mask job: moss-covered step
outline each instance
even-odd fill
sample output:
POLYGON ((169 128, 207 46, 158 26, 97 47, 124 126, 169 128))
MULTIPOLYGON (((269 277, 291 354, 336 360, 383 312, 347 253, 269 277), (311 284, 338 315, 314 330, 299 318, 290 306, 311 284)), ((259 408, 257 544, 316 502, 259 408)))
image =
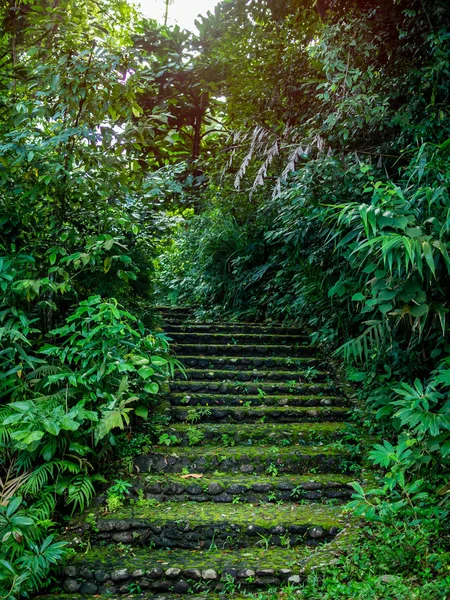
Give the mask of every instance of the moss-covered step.
POLYGON ((248 356, 252 357, 259 356, 273 357, 283 356, 294 357, 301 356, 316 357, 318 353, 316 346, 306 345, 299 345, 295 344, 291 345, 275 344, 256 345, 252 344, 231 345, 223 344, 180 344, 176 343, 171 346, 175 352, 180 355, 239 356, 244 357, 248 356))
POLYGON ((165 328, 166 333, 188 332, 211 333, 215 334, 222 333, 226 333, 230 334, 237 333, 267 334, 286 335, 293 335, 306 336, 307 333, 304 327, 293 327, 274 325, 268 325, 248 323, 233 323, 196 323, 174 324, 168 324, 165 328))
MULTIPOLYGON (((284 582, 299 583, 303 566, 315 552, 314 548, 303 547, 287 548, 278 548, 255 547, 239 551, 222 550, 213 544, 210 548, 201 551, 134 548, 131 553, 120 553, 113 547, 97 548, 86 552, 83 550, 64 565, 61 570, 61 580, 64 590, 73 594, 67 600, 81 600, 82 595, 104 594, 109 598, 127 595, 134 589, 133 597, 151 598, 148 593, 164 593, 164 598, 172 600, 166 593, 193 594, 192 600, 198 600, 195 594, 203 590, 213 594, 224 589, 224 582, 235 580, 237 586, 245 588, 274 586, 284 582)), ((231 598, 228 593, 220 598, 231 598)))
POLYGON ((190 424, 204 422, 241 423, 269 422, 274 423, 299 423, 327 421, 344 421, 348 415, 348 410, 343 407, 270 407, 263 406, 253 407, 237 406, 233 407, 223 406, 198 409, 175 406, 168 411, 173 421, 181 422, 190 424))
POLYGON ((194 306, 155 306, 151 308, 153 311, 163 315, 167 314, 172 315, 192 315, 193 311, 198 307, 194 306))
POLYGON ((248 395, 258 395, 263 396, 264 394, 275 395, 303 395, 334 394, 338 391, 335 382, 325 383, 301 383, 297 381, 289 382, 260 382, 256 383, 252 382, 218 381, 184 381, 179 380, 170 382, 169 386, 171 392, 178 393, 183 392, 188 394, 193 393, 207 393, 248 395))
POLYGON ((135 457, 135 464, 138 472, 169 473, 212 473, 216 471, 247 474, 258 473, 267 473, 275 475, 279 473, 285 473, 304 474, 312 472, 319 473, 345 473, 349 466, 349 453, 336 450, 332 445, 280 448, 276 447, 272 448, 259 446, 209 447, 156 448, 151 452, 135 457))
MULTIPOLYGON (((139 585, 139 581, 131 582, 123 586, 123 592, 113 593, 108 591, 103 594, 96 592, 95 594, 77 593, 70 594, 57 591, 54 594, 50 593, 43 596, 33 596, 34 600, 92 600, 93 594, 97 600, 125 600, 129 599, 136 600, 180 600, 180 594, 175 592, 160 593, 153 594, 143 590, 139 585)), ((224 596, 222 590, 231 588, 229 583, 225 579, 217 585, 217 589, 213 592, 209 592, 210 586, 205 586, 204 592, 196 592, 197 588, 192 587, 188 589, 189 600, 205 600, 205 593, 208 600, 224 600, 224 596)), ((235 593, 226 593, 227 600, 249 600, 249 596, 247 590, 243 590, 235 593)), ((240 590, 243 586, 238 583, 235 588, 240 590)), ((291 587, 288 583, 284 584, 287 589, 291 587)), ((283 591, 281 593, 284 599, 283 591)), ((110 589, 105 587, 105 590, 110 589)))
POLYGON ((180 311, 176 312, 156 311, 155 312, 162 320, 166 324, 170 323, 177 324, 181 324, 192 319, 192 311, 186 311, 184 312, 180 311))
POLYGON ((184 372, 178 371, 174 379, 181 380, 199 380, 228 381, 226 380, 245 382, 270 382, 281 381, 298 383, 324 381, 330 377, 329 373, 315 369, 298 370, 290 371, 284 370, 278 371, 274 369, 270 370, 225 370, 202 368, 198 369, 188 368, 184 372))
POLYGON ((318 502, 331 501, 336 502, 347 501, 351 496, 353 489, 350 483, 356 478, 349 476, 335 474, 325 475, 279 475, 275 477, 268 475, 251 476, 233 475, 219 473, 199 478, 187 478, 182 475, 141 475, 133 480, 130 494, 130 498, 138 502, 143 493, 145 498, 161 502, 171 501, 182 502, 192 501, 199 502, 233 503, 238 502, 248 503, 285 502, 295 502, 299 501, 318 502))
POLYGON ((214 543, 217 547, 234 549, 257 546, 264 540, 264 545, 292 547, 305 544, 313 546, 331 540, 342 528, 341 511, 339 507, 319 504, 303 505, 284 505, 218 504, 211 502, 197 504, 194 512, 191 503, 166 504, 162 507, 156 506, 143 506, 143 503, 120 509, 112 514, 105 515, 89 513, 83 522, 83 517, 72 522, 67 538, 69 542, 73 532, 76 540, 88 538, 91 545, 113 543, 130 544, 134 546, 149 545, 154 548, 209 549, 214 543))
POLYGON ((258 333, 214 333, 185 331, 183 332, 171 332, 168 334, 176 344, 192 344, 237 345, 248 344, 291 345, 300 344, 298 345, 308 344, 310 338, 306 335, 297 335, 258 333))
MULTIPOLYGON (((168 593, 156 594, 145 592, 140 588, 138 580, 134 583, 130 581, 130 583, 123 586, 123 592, 111 593, 109 587, 92 585, 93 582, 89 582, 89 585, 84 585, 84 589, 91 593, 81 593, 81 582, 79 586, 80 593, 67 594, 57 591, 53 594, 48 594, 44 596, 35 596, 33 600, 92 600, 93 595, 98 600, 125 600, 129 599, 136 600, 180 600, 180 595, 176 593, 168 593), (96 591, 101 587, 106 591, 103 595, 97 591, 95 593, 90 592, 95 587, 96 591)), ((248 600, 248 596, 245 596, 241 593, 238 595, 227 596, 235 600, 248 600)), ((189 600, 205 600, 205 596, 193 595, 189 592, 189 600)), ((223 600, 223 596, 214 596, 208 593, 208 600, 223 600)))
POLYGON ((307 407, 322 406, 346 406, 349 404, 347 399, 343 396, 321 395, 269 395, 265 394, 251 395, 235 395, 229 394, 223 395, 215 393, 209 394, 194 393, 190 394, 182 393, 170 393, 165 397, 172 406, 262 406, 303 406, 307 407))
POLYGON ((200 423, 188 427, 182 424, 172 424, 164 428, 164 433, 177 438, 179 444, 183 446, 214 445, 220 446, 249 445, 290 447, 294 445, 302 445, 333 441, 342 437, 347 430, 345 424, 341 422, 323 422, 319 423, 286 424, 272 423, 233 424, 225 423, 216 424, 200 423))
POLYGON ((324 365, 327 366, 320 358, 306 357, 291 358, 289 357, 256 357, 248 356, 244 357, 228 356, 209 356, 205 357, 199 356, 178 355, 177 357, 184 366, 190 368, 197 368, 216 369, 229 371, 238 370, 274 370, 279 371, 286 370, 291 371, 296 369, 303 370, 314 367, 319 368, 324 365))

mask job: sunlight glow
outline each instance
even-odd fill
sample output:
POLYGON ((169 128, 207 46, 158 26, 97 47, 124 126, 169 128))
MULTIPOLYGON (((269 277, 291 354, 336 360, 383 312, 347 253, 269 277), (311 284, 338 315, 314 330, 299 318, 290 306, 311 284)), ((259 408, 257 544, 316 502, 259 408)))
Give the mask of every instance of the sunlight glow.
MULTIPOLYGON (((187 29, 191 31, 197 31, 194 22, 200 14, 206 15, 207 11, 213 11, 219 0, 172 0, 169 9, 169 15, 168 24, 173 25, 177 24, 183 29, 187 29)), ((137 0, 137 4, 140 4, 142 11, 145 16, 155 19, 162 24, 164 18, 165 4, 164 0, 137 0)))

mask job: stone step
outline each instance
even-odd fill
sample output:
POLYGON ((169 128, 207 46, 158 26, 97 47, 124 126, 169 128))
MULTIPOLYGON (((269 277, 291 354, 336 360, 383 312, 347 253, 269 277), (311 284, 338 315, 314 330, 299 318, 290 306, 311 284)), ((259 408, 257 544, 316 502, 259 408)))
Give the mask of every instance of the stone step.
POLYGON ((100 510, 96 516, 92 511, 71 523, 69 530, 70 535, 75 534, 77 540, 89 539, 91 546, 113 543, 129 544, 133 546, 148 545, 152 548, 179 549, 197 550, 210 548, 213 544, 223 549, 228 548, 232 549, 258 546, 263 538, 265 547, 286 545, 290 547, 306 544, 312 546, 331 540, 341 529, 341 508, 322 504, 300 505, 282 505, 266 504, 257 506, 249 504, 218 504, 211 502, 197 504, 194 512, 191 503, 173 505, 169 503, 159 506, 136 504, 130 507, 124 507, 112 514, 103 515, 100 510))
POLYGON ((317 368, 324 367, 320 358, 300 357, 296 358, 284 357, 256 357, 210 356, 206 357, 196 356, 188 356, 178 355, 177 358, 185 367, 192 368, 197 368, 214 369, 230 371, 239 370, 250 370, 257 369, 258 371, 267 370, 271 370, 280 371, 284 370, 291 371, 297 369, 302 370, 306 370, 313 367, 317 368))
POLYGON ((184 324, 189 321, 187 316, 179 315, 181 316, 173 315, 175 316, 167 315, 160 315, 160 317, 164 325, 164 330, 167 326, 172 325, 180 325, 184 324))
POLYGON ((249 476, 220 474, 216 475, 204 476, 199 479, 180 476, 162 475, 141 476, 133 482, 133 490, 130 496, 138 500, 139 496, 136 492, 144 493, 145 499, 151 499, 161 502, 190 502, 240 503, 295 502, 299 501, 318 502, 324 502, 330 500, 334 502, 349 501, 353 490, 349 482, 354 481, 354 477, 339 475, 294 475, 273 477, 268 475, 264 476, 249 476))
POLYGON ((178 380, 194 380, 198 381, 203 380, 216 381, 228 381, 251 382, 257 383, 263 381, 267 382, 286 381, 293 384, 298 383, 324 381, 330 378, 330 374, 326 372, 311 368, 304 370, 289 371, 285 370, 280 371, 272 370, 261 371, 257 370, 237 370, 199 369, 187 368, 185 373, 177 372, 175 378, 178 380))
POLYGON ((343 396, 298 395, 236 395, 228 394, 222 395, 215 393, 206 394, 196 393, 187 394, 185 393, 172 393, 167 395, 167 399, 172 406, 261 406, 307 406, 311 407, 316 406, 344 406, 348 405, 348 400, 343 396))
POLYGON ((199 307, 195 306, 153 306, 153 310, 161 314, 186 314, 191 315, 194 310, 199 307))
POLYGON ((274 423, 300 423, 324 421, 344 421, 348 415, 348 408, 340 407, 249 407, 237 406, 231 407, 225 406, 219 407, 185 408, 176 406, 168 409, 172 421, 194 424, 204 422, 250 423, 254 423, 258 421, 274 423))
POLYGON ((261 345, 261 344, 290 346, 299 345, 309 345, 309 336, 305 335, 287 335, 260 333, 208 333, 184 331, 186 332, 170 332, 169 335, 175 344, 191 344, 204 345, 208 344, 215 345, 228 345, 232 346, 241 345, 261 345))
MULTIPOLYGON (((138 581, 134 582, 130 581, 127 585, 122 586, 122 590, 118 589, 114 594, 109 591, 109 587, 101 586, 105 593, 103 594, 98 593, 99 586, 95 582, 90 581, 88 586, 83 582, 84 589, 88 591, 83 593, 81 591, 82 586, 80 578, 80 582, 74 581, 75 588, 78 586, 81 592, 71 594, 57 592, 54 594, 48 594, 44 596, 35 596, 33 600, 92 600, 93 595, 98 600, 117 600, 121 599, 146 600, 180 600, 180 595, 176 593, 166 593, 154 595, 154 594, 143 593, 138 581)), ((189 592, 189 600, 205 600, 204 596, 193 595, 189 592)), ((244 596, 240 595, 226 596, 235 600, 245 600, 244 596)), ((216 596, 214 597, 208 594, 208 600, 220 600, 224 597, 216 596)))
POLYGON ((247 382, 220 382, 198 381, 183 381, 177 380, 169 383, 170 392, 191 394, 195 393, 247 395, 284 395, 288 396, 297 395, 317 395, 322 394, 327 395, 334 394, 338 391, 334 383, 313 383, 281 382, 269 383, 263 382, 259 383, 247 382))
POLYGON ((205 344, 182 344, 173 344, 172 349, 179 355, 213 356, 254 357, 264 356, 267 357, 280 357, 278 356, 291 357, 293 361, 298 356, 306 356, 310 358, 317 358, 317 348, 310 345, 301 345, 297 346, 277 344, 255 345, 251 344, 233 345, 221 344, 223 345, 205 344))
POLYGON ((281 336, 289 335, 300 336, 304 336, 308 337, 304 327, 292 327, 273 325, 265 325, 249 323, 201 323, 191 322, 193 323, 175 324, 168 324, 165 328, 165 332, 170 333, 184 332, 193 333, 205 333, 216 334, 223 333, 228 334, 239 333, 262 334, 275 334, 281 336))
MULTIPOLYGON (((173 600, 172 592, 178 594, 192 593, 191 600, 200 600, 194 593, 203 590, 208 592, 208 598, 215 599, 210 594, 220 591, 227 580, 235 581, 239 587, 256 588, 278 585, 284 582, 299 583, 303 566, 315 550, 308 547, 278 548, 253 547, 244 551, 236 551, 224 550, 214 545, 210 548, 201 551, 179 550, 149 550, 145 548, 136 548, 125 558, 113 548, 98 548, 88 551, 84 549, 66 564, 61 575, 64 591, 73 593, 66 600, 82 600, 83 595, 92 599, 92 595, 103 594, 108 598, 128 596, 132 586, 141 590, 134 593, 132 597, 150 599, 155 598, 151 594, 164 594, 164 596, 156 596, 155 600, 173 600)), ((235 597, 228 594, 219 598, 235 597)))
POLYGON ((299 424, 282 424, 264 423, 240 424, 222 423, 218 424, 200 423, 188 427, 184 424, 176 424, 164 427, 162 432, 177 438, 176 444, 183 446, 203 446, 216 445, 220 447, 226 446, 245 445, 274 446, 289 447, 297 445, 313 444, 321 442, 330 442, 343 436, 348 430, 343 422, 331 422, 309 423, 299 424))
POLYGON ((270 448, 259 446, 254 447, 243 445, 239 446, 217 448, 213 447, 154 448, 151 452, 137 456, 134 461, 138 472, 145 473, 199 473, 198 474, 219 472, 248 474, 257 473, 267 473, 273 475, 281 473, 306 474, 311 472, 320 473, 345 473, 349 467, 350 454, 339 450, 329 445, 305 446, 294 448, 270 448))

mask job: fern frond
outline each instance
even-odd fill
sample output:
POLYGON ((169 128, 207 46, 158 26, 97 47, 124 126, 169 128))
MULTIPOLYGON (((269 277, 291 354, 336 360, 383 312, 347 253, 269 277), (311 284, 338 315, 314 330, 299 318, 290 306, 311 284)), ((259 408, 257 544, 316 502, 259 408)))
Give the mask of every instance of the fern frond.
POLYGON ((49 519, 54 512, 56 507, 56 503, 54 491, 54 486, 46 486, 41 492, 38 497, 33 503, 33 510, 36 514, 39 520, 49 519))
POLYGON ((51 462, 44 463, 38 466, 33 470, 28 479, 22 488, 24 494, 35 494, 39 492, 54 478, 55 466, 56 466, 54 461, 49 461, 51 462))
POLYGON ((69 485, 68 492, 68 503, 73 505, 72 514, 78 510, 82 513, 85 508, 91 501, 95 492, 90 476, 87 474, 79 474, 72 479, 69 485))
POLYGON ((3 478, 0 477, 0 505, 4 506, 8 504, 12 497, 17 496, 30 474, 28 471, 18 475, 17 474, 15 461, 11 461, 3 478))
POLYGON ((368 362, 370 358, 370 353, 375 350, 380 351, 385 349, 387 344, 386 325, 383 321, 370 321, 366 322, 369 326, 362 334, 355 338, 349 340, 338 348, 334 354, 341 356, 348 362, 368 362))
POLYGON ((30 383, 36 383, 42 380, 49 375, 57 373, 61 371, 61 367, 56 365, 44 364, 35 369, 26 375, 26 379, 30 381, 30 383))

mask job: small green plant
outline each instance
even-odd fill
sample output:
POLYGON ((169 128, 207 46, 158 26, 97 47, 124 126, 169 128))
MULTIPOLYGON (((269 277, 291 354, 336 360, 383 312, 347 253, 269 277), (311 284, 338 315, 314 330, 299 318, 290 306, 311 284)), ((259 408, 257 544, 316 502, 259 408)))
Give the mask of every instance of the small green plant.
POLYGON ((303 374, 303 379, 307 380, 305 381, 310 381, 319 374, 319 372, 316 368, 312 367, 308 367, 306 371, 303 374))
POLYGON ((213 533, 213 534, 210 545, 206 551, 206 552, 210 552, 217 551, 217 546, 215 542, 215 534, 216 532, 214 528, 213 533))
POLYGON ((187 434, 189 446, 195 446, 201 443, 203 440, 205 436, 203 431, 195 427, 192 426, 187 429, 187 434))
POLYGON ((266 551, 269 549, 270 545, 270 537, 257 532, 260 539, 257 543, 257 545, 259 545, 263 547, 266 551))
POLYGON ((298 485, 292 489, 290 496, 295 499, 297 499, 299 498, 303 495, 304 491, 301 485, 298 485))
POLYGON ((188 410, 186 418, 186 422, 192 424, 196 423, 202 419, 204 417, 209 417, 211 414, 211 410, 207 407, 202 407, 204 408, 199 408, 195 409, 193 408, 188 410))
POLYGON ((126 497, 132 487, 131 483, 124 481, 120 479, 115 479, 113 485, 108 488, 107 494, 112 496, 116 496, 123 501, 126 497))
POLYGON ((97 524, 97 519, 95 513, 90 513, 86 516, 85 521, 88 526, 89 524, 90 529, 95 532, 99 531, 97 524))
POLYGON ((298 383, 294 380, 290 380, 286 382, 286 384, 288 387, 290 393, 293 393, 297 391, 298 383))
POLYGON ((221 439, 222 445, 226 447, 231 447, 235 446, 235 442, 236 444, 234 437, 233 437, 228 434, 222 434, 221 439))
POLYGON ((176 445, 180 442, 179 441, 176 435, 165 433, 164 433, 159 436, 158 443, 161 445, 171 446, 172 445, 176 445))
POLYGON ((109 495, 106 500, 107 508, 108 512, 112 513, 117 511, 121 509, 122 508, 124 504, 123 500, 119 497, 115 495, 109 495))
POLYGON ((227 574, 221 578, 221 584, 222 588, 220 591, 220 595, 225 597, 233 595, 237 592, 240 586, 236 582, 234 576, 227 574))
POLYGON ((266 469, 266 473, 272 476, 277 476, 279 472, 279 470, 276 464, 272 462, 271 462, 266 469))

